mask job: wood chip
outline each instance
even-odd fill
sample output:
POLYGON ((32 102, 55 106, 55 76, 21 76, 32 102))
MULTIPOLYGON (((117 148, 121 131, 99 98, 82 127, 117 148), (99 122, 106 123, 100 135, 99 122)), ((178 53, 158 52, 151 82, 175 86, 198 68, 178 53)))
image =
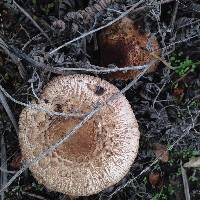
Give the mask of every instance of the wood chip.
POLYGON ((183 166, 187 168, 195 168, 200 167, 200 157, 194 157, 196 158, 191 158, 189 162, 185 163, 183 166))

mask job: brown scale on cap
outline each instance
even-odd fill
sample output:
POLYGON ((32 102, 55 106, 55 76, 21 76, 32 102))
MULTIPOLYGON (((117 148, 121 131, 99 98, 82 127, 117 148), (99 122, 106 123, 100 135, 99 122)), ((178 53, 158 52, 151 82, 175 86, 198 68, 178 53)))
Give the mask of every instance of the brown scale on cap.
MULTIPOLYGON (((41 101, 38 102, 39 106, 52 111, 61 111, 66 113, 75 112, 83 113, 92 111, 98 102, 106 104, 95 116, 84 124, 78 131, 55 150, 52 153, 30 167, 34 177, 41 183, 51 190, 60 192, 74 196, 86 196, 97 193, 104 189, 117 183, 127 174, 137 154, 140 134, 138 129, 138 125, 130 105, 124 96, 120 95, 111 102, 106 103, 108 98, 119 91, 115 86, 99 78, 86 75, 71 75, 67 76, 61 76, 54 79, 46 86, 41 96, 41 101)), ((25 108, 20 115, 19 138, 22 154, 24 159, 32 159, 40 153, 62 138, 76 125, 81 121, 81 119, 69 118, 67 119, 59 116, 50 116, 46 113, 42 113, 36 110, 25 108)))
MULTIPOLYGON (((147 44, 150 43, 155 54, 158 55, 160 54, 159 47, 158 43, 156 39, 150 39, 150 34, 141 33, 131 19, 125 17, 120 21, 114 24, 101 32, 98 37, 99 41, 100 53, 101 65, 105 67, 109 64, 114 64, 121 68, 123 67, 144 65, 152 60, 152 57, 146 49, 147 44)), ((141 71, 132 70, 124 73, 122 72, 116 72, 111 74, 110 77, 112 79, 119 79, 123 80, 134 79, 141 71)), ((157 64, 154 64, 148 69, 147 74, 155 71, 157 67, 157 64)))

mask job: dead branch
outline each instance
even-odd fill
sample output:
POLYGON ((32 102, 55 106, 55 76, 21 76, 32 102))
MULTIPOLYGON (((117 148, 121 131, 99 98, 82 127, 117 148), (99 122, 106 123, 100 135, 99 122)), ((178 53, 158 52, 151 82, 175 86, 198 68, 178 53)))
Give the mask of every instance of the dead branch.
POLYGON ((46 37, 49 42, 50 40, 50 38, 48 36, 37 23, 30 15, 31 14, 29 14, 19 5, 14 1, 16 0, 13 0, 13 2, 20 11, 30 20, 33 24, 45 37, 45 39, 46 37))
POLYGON ((0 40, 0 46, 11 59, 13 63, 17 65, 18 67, 19 72, 22 78, 25 79, 26 77, 26 72, 23 65, 22 64, 18 58, 13 54, 9 51, 8 46, 1 37, 0 40))
POLYGON ((117 67, 117 66, 113 68, 103 68, 99 69, 98 66, 95 66, 90 64, 88 65, 92 68, 64 68, 56 67, 55 69, 59 70, 60 71, 81 71, 97 73, 112 73, 120 71, 122 72, 126 72, 132 70, 143 70, 150 65, 148 64, 146 64, 138 66, 129 66, 121 68, 117 67), (93 69, 96 68, 98 69, 93 69))

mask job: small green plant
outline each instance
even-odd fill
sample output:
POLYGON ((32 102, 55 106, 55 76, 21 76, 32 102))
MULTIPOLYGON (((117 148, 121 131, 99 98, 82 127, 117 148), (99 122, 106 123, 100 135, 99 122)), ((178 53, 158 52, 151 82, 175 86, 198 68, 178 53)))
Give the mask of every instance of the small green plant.
POLYGON ((144 185, 147 185, 148 182, 147 177, 144 177, 143 180, 144 185))
POLYGON ((40 9, 43 11, 44 11, 44 12, 47 16, 53 7, 54 9, 54 3, 49 3, 40 9))
POLYGON ((182 57, 179 53, 179 55, 175 54, 173 54, 170 58, 171 65, 173 66, 176 73, 180 76, 184 76, 189 72, 194 72, 198 64, 200 64, 200 61, 196 62, 188 58, 186 58, 182 57))
POLYGON ((155 195, 153 197, 152 200, 167 200, 168 199, 166 193, 165 195, 162 187, 162 191, 161 189, 160 193, 153 194, 155 195))
POLYGON ((35 6, 37 4, 37 0, 32 0, 33 5, 35 6))
POLYGON ((197 108, 198 106, 198 102, 195 100, 193 100, 189 105, 190 108, 197 108))
POLYGON ((175 190, 173 186, 171 185, 173 184, 169 184, 168 187, 168 192, 171 196, 172 195, 175 193, 175 190))
POLYGON ((189 181, 194 182, 196 182, 200 180, 198 178, 194 176, 190 176, 189 179, 189 181))
POLYGON ((37 191, 41 191, 40 192, 44 189, 44 186, 39 184, 37 184, 33 182, 32 184, 33 188, 37 191))

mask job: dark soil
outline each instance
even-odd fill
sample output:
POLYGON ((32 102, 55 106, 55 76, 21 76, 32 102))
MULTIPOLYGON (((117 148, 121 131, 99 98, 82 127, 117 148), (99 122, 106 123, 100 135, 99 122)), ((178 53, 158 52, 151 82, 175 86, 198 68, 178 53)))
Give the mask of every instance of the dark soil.
MULTIPOLYGON (((129 15, 138 25, 143 32, 150 32, 157 37, 162 51, 162 59, 170 63, 172 67, 178 67, 174 71, 161 62, 155 73, 144 76, 125 94, 133 109, 139 124, 141 134, 139 154, 129 173, 120 183, 94 196, 77 198, 87 200, 92 199, 133 200, 147 199, 160 200, 181 200, 185 199, 184 187, 181 170, 181 166, 192 158, 200 156, 200 118, 198 117, 200 108, 200 59, 199 55, 200 45, 200 5, 198 0, 180 0, 177 9, 175 1, 171 0, 162 4, 158 1, 146 1, 142 6, 152 5, 138 12, 133 11, 129 15), (152 165, 156 157, 154 149, 154 144, 161 144, 167 147, 174 146, 169 152, 169 160, 165 163, 160 160, 152 165), (160 178, 157 184, 153 186, 149 178, 150 173, 158 173, 160 178), (193 64, 187 65, 188 60, 193 64), (131 183, 125 184, 132 179, 131 183), (188 127, 192 128, 187 132, 188 127), (119 192, 114 192, 120 188, 119 192), (152 164, 151 168, 147 169, 152 164)), ((97 34, 92 34, 65 47, 55 53, 50 57, 46 57, 49 52, 59 46, 93 29, 101 26, 113 20, 138 0, 118 0, 111 4, 105 9, 93 16, 85 18, 76 12, 92 4, 97 0, 65 0, 61 1, 55 0, 22 0, 16 1, 32 18, 43 29, 43 33, 12 3, 8 0, 4 0, 0 5, 0 47, 2 47, 1 38, 5 43, 12 57, 8 56, 5 48, 0 48, 0 84, 14 98, 19 101, 28 103, 35 98, 31 85, 34 87, 35 93, 39 96, 43 87, 50 79, 58 74, 46 69, 42 69, 41 66, 55 66, 64 68, 77 67, 91 68, 90 63, 99 66, 100 64, 99 51, 96 47, 97 34)), ((5 193, 5 200, 11 200, 46 199, 50 200, 59 199, 71 199, 62 194, 49 191, 43 186, 38 184, 29 171, 27 170, 11 184, 5 193)), ((17 134, 2 104, 0 104, 0 132, 5 141, 6 149, 6 161, 1 165, 2 169, 7 162, 7 171, 17 171, 22 166, 17 134)), ((200 168, 185 168, 189 185, 191 199, 200 200, 200 168)), ((95 73, 91 75, 99 76, 109 81, 120 89, 125 87, 130 81, 109 80, 107 75, 95 73)), ((6 99, 17 121, 23 107, 8 99, 6 99)), ((12 177, 14 173, 8 173, 8 179, 12 177)), ((67 74, 76 73, 69 70, 67 74)), ((1 160, 3 157, 1 148, 1 160)))

